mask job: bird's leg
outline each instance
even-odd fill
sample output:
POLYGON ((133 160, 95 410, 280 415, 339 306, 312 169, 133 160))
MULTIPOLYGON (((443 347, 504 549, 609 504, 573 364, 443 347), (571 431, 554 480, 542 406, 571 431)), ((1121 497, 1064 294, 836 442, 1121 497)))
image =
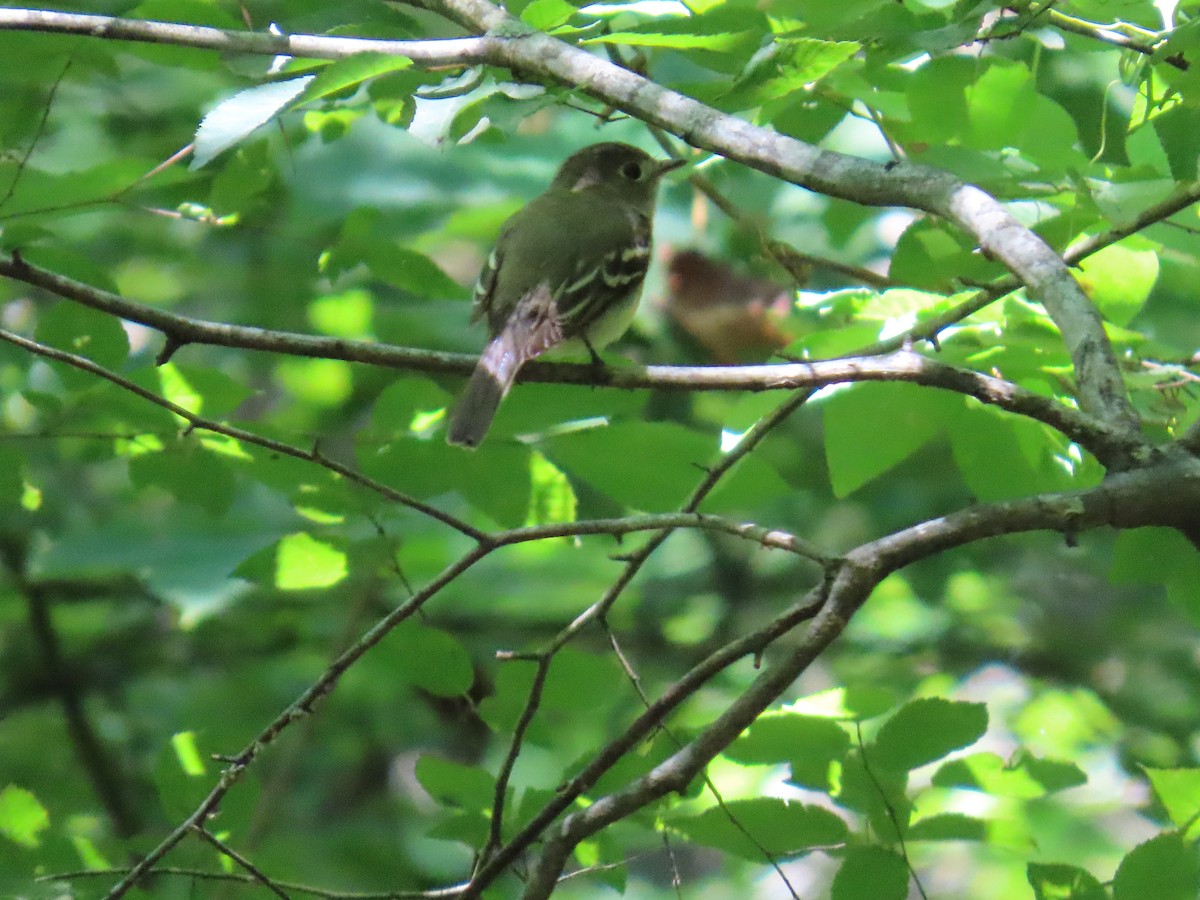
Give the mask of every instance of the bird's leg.
POLYGON ((603 360, 585 333, 581 338, 590 355, 591 359, 590 363, 593 373, 592 378, 598 383, 605 383, 610 380, 610 375, 607 364, 603 360))

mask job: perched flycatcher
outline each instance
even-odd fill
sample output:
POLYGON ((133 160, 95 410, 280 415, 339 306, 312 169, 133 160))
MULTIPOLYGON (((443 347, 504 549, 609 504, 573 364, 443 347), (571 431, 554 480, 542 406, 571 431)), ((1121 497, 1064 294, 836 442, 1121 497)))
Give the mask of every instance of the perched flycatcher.
POLYGON ((552 348, 578 343, 593 352, 620 337, 632 320, 650 259, 652 222, 659 179, 684 163, 680 160, 661 161, 632 146, 611 142, 592 145, 574 154, 563 163, 548 189, 507 220, 476 284, 471 322, 486 317, 490 339, 449 421, 448 443, 473 448, 483 440, 498 407, 523 364, 552 348))

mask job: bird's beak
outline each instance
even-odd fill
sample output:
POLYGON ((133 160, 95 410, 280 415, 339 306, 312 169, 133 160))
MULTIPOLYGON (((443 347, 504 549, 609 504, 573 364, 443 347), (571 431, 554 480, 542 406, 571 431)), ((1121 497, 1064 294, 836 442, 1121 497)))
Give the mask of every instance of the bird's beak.
POLYGON ((675 159, 661 160, 657 161, 657 167, 656 177, 661 177, 669 172, 680 168, 686 164, 688 160, 682 159, 675 159))

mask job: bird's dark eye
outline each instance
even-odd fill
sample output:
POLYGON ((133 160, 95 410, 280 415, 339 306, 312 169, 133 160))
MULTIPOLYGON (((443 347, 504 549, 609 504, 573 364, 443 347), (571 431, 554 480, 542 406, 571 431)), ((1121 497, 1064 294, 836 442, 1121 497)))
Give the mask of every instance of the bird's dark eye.
POLYGON ((620 167, 619 172, 621 176, 632 181, 639 181, 642 176, 642 168, 640 164, 635 162, 627 162, 620 167))

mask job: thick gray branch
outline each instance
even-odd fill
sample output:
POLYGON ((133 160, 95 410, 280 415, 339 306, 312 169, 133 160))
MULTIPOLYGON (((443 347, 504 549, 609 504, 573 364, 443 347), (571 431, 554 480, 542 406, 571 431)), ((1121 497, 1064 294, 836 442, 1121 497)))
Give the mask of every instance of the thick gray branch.
MULTIPOLYGON (((825 602, 800 644, 783 658, 773 661, 721 716, 677 752, 641 778, 569 815, 545 835, 546 841, 533 868, 523 897, 530 900, 548 897, 575 846, 584 839, 670 793, 684 790, 707 764, 786 691, 791 684, 837 636, 883 578, 908 564, 966 544, 995 536, 1046 529, 1071 534, 1103 526, 1134 527, 1154 525, 1188 528, 1200 517, 1200 464, 1192 462, 1121 474, 1088 491, 1054 494, 976 507, 920 524, 851 550, 837 574, 825 602)), ((484 885, 473 882, 464 896, 473 897, 484 885)), ((521 848, 508 846, 503 851, 515 855, 521 848)))
MULTIPOLYGON (((820 193, 870 205, 904 206, 928 211, 953 221, 976 238, 982 250, 1003 262, 1044 306, 1061 330, 1076 367, 1081 402, 1085 409, 1112 425, 1135 428, 1137 419, 1126 395, 1119 368, 1097 312, 1057 254, 1034 233, 1017 222, 1000 203, 985 192, 942 171, 908 163, 884 165, 815 147, 723 113, 546 35, 536 32, 498 45, 504 64, 524 75, 534 74, 572 85, 640 119, 676 134, 690 143, 820 193)), ((506 13, 485 0, 432 0, 431 5, 474 27, 491 32, 519 27, 506 13)))
MULTIPOLYGON (((1082 408, 1114 427, 1132 429, 1138 424, 1097 312, 1061 260, 1040 238, 1019 224, 995 198, 943 171, 906 163, 889 166, 818 148, 718 111, 580 49, 528 29, 486 0, 429 0, 426 5, 487 34, 477 38, 421 41, 385 41, 305 35, 277 36, 153 22, 22 9, 0 9, 0 30, 34 30, 76 33, 105 38, 166 43, 228 51, 335 59, 366 51, 401 54, 427 66, 485 62, 510 68, 523 77, 537 77, 577 87, 595 98, 682 137, 695 147, 706 149, 814 191, 868 205, 901 206, 924 210, 951 220, 975 237, 983 251, 1002 261, 1044 305, 1060 329, 1074 362, 1082 408)), ((1129 466, 1134 460, 1106 460, 1117 469, 1129 466)))
POLYGON ((0 12, 0 30, 20 30, 76 34, 105 39, 164 44, 257 55, 280 55, 335 60, 366 52, 405 56, 420 64, 434 66, 487 63, 492 53, 489 48, 498 41, 490 37, 420 40, 380 40, 359 38, 232 31, 211 27, 32 9, 2 8, 0 12))

